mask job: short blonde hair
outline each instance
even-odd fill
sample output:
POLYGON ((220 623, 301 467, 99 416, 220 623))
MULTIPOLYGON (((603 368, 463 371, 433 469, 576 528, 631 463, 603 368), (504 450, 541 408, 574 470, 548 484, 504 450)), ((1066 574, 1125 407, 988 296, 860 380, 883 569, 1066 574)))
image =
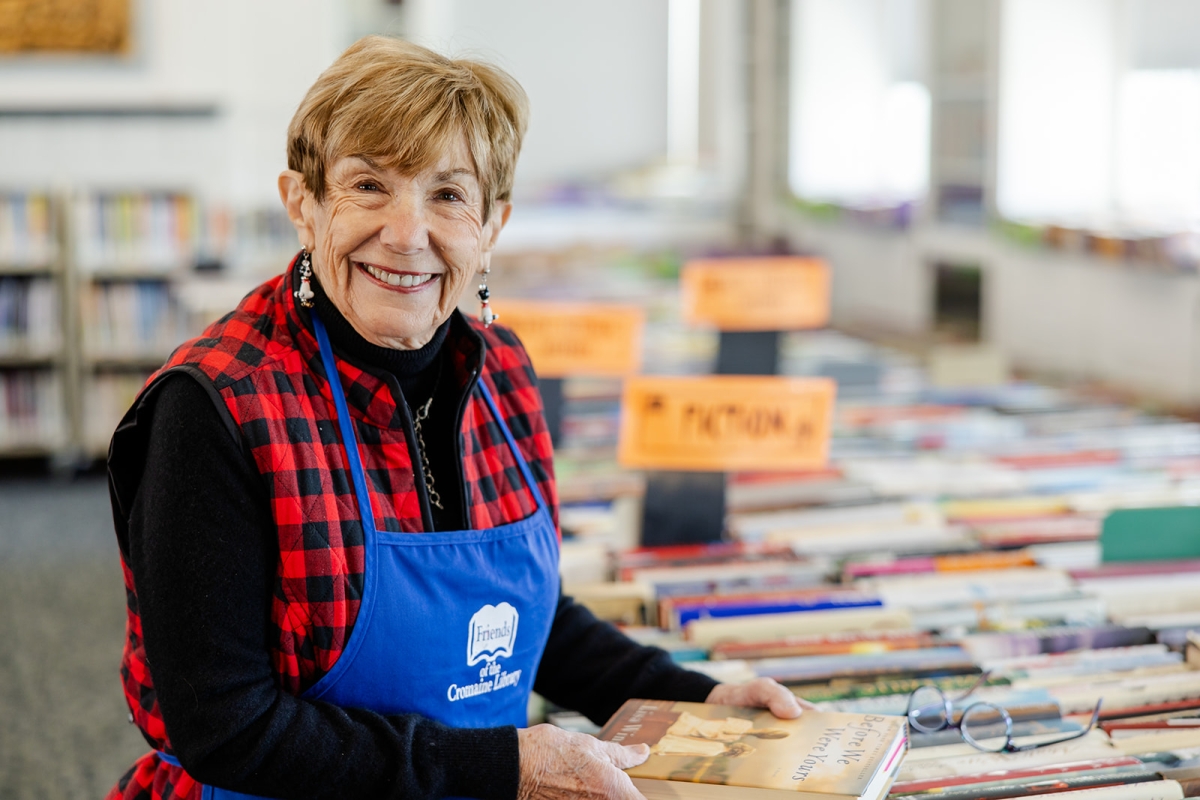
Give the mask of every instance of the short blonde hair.
POLYGON ((395 38, 373 35, 358 40, 316 79, 289 124, 287 151, 289 168, 302 173, 307 188, 322 202, 326 191, 326 168, 340 157, 360 154, 405 174, 414 174, 432 166, 457 138, 464 135, 483 191, 485 221, 496 201, 510 200, 516 163, 528 120, 528 101, 525 92, 511 76, 492 65, 470 60, 452 60, 418 45, 395 38))

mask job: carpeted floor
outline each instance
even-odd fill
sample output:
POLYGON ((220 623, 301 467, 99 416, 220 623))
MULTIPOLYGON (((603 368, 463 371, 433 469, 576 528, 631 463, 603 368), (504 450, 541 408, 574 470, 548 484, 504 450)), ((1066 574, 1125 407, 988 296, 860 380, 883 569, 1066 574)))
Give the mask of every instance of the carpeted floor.
POLYGON ((135 728, 129 725, 118 673, 124 623, 124 593, 104 480, 89 478, 71 482, 49 479, 37 481, 0 480, 0 800, 59 800, 63 798, 102 798, 137 756, 149 749, 135 728))

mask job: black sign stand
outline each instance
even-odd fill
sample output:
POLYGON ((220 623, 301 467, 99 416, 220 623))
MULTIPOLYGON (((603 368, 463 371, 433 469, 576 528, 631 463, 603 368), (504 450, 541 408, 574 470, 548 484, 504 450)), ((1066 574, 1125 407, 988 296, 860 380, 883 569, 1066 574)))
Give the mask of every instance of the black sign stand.
POLYGON ((538 385, 543 404, 544 415, 554 448, 558 448, 561 444, 563 415, 565 402, 564 397, 564 381, 560 378, 539 378, 538 385))
POLYGON ((715 373, 719 375, 779 375, 779 348, 781 331, 722 331, 719 336, 718 352, 715 373))
MULTIPOLYGON (((726 482, 726 472, 652 471, 648 475, 642 518, 642 545, 650 546, 721 542, 724 533, 726 482)), ((779 347, 781 332, 777 331, 721 332, 715 375, 776 375, 779 369, 779 347)))

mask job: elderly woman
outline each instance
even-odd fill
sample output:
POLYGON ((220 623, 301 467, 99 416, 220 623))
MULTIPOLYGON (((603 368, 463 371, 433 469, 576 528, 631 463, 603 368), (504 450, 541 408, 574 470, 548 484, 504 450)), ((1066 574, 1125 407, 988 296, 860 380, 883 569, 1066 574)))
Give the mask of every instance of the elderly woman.
POLYGON ((122 675, 132 719, 153 748, 121 779, 109 797, 198 799, 235 797, 480 798, 637 797, 622 769, 646 758, 646 746, 622 747, 544 725, 525 727, 531 689, 600 723, 630 696, 752 704, 792 717, 801 712, 792 694, 768 680, 728 686, 674 667, 666 652, 637 645, 559 592, 556 505, 550 442, 531 364, 516 338, 485 314, 479 323, 455 310, 466 288, 486 278, 491 252, 511 212, 510 191, 527 115, 524 93, 508 75, 481 63, 450 60, 402 41, 370 36, 351 47, 315 82, 288 130, 288 169, 279 178, 279 191, 303 248, 286 272, 250 293, 236 309, 180 348, 146 386, 114 435, 109 458, 111 494, 127 589, 128 621, 122 675))

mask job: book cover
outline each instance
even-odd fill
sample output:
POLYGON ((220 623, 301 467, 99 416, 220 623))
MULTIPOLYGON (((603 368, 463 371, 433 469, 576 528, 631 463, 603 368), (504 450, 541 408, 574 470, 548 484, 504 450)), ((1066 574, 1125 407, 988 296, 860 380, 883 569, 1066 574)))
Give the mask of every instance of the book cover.
POLYGON ((795 720, 777 719, 768 710, 708 704, 634 699, 625 703, 603 728, 598 738, 626 745, 645 743, 651 746, 651 754, 645 763, 627 770, 636 785, 647 797, 720 797, 714 786, 734 788, 729 797, 766 796, 772 789, 795 798, 883 798, 906 748, 906 726, 902 717, 807 711, 795 720), (702 789, 688 784, 708 784, 702 789))

